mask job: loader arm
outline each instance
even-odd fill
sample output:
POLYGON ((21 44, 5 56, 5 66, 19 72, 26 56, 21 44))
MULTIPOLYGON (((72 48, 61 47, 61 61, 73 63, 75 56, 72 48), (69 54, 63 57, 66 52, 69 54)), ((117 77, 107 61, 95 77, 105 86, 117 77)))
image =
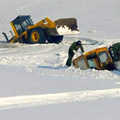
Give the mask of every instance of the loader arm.
POLYGON ((28 26, 28 29, 32 29, 38 27, 40 27, 44 29, 48 28, 53 29, 51 28, 56 28, 55 22, 54 22, 47 17, 46 18, 38 22, 33 26, 28 26))

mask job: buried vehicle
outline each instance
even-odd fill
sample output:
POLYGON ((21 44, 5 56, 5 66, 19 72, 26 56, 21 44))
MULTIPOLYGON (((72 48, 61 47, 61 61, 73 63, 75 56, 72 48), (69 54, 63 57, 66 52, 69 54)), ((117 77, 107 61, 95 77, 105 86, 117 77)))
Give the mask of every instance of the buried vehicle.
MULTIPOLYGON (((11 20, 11 25, 15 35, 11 32, 12 34, 12 38, 10 39, 9 40, 5 32, 2 33, 5 37, 8 43, 15 43, 15 42, 31 44, 40 43, 45 43, 47 39, 48 44, 49 43, 60 43, 62 41, 63 37, 64 34, 59 33, 58 30, 58 29, 62 27, 64 30, 64 27, 67 27, 69 30, 74 31, 79 31, 77 27, 77 20, 74 18, 67 18, 61 19, 54 21, 51 20, 47 17, 44 19, 35 24, 33 24, 33 22, 30 16, 29 15, 19 16, 12 21, 11 20)), ((70 33, 73 34, 75 33, 70 33)))
POLYGON ((80 68, 82 70, 88 69, 89 68, 94 69, 92 68, 99 70, 103 70, 107 69, 108 70, 120 70, 120 43, 116 43, 114 44, 108 48, 106 47, 98 48, 91 51, 87 52, 73 60, 73 63, 76 68, 80 68))

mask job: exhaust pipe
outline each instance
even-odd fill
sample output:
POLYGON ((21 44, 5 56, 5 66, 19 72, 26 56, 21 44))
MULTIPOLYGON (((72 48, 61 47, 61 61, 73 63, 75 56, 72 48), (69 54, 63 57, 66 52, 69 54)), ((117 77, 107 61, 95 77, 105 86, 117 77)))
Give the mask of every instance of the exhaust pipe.
POLYGON ((2 32, 2 33, 6 39, 9 44, 10 39, 9 41, 7 34, 6 36, 6 33, 2 32))

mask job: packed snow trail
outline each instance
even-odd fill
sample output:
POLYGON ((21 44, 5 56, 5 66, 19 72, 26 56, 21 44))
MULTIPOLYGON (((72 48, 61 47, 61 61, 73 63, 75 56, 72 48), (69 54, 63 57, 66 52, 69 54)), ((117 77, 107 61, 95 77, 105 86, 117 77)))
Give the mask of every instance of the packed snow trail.
POLYGON ((57 104, 64 103, 77 102, 86 101, 102 99, 109 98, 115 98, 120 97, 120 88, 116 89, 103 90, 89 91, 85 91, 71 92, 61 93, 51 94, 37 95, 21 96, 12 97, 0 98, 0 107, 1 111, 3 109, 10 109, 15 108, 28 107, 33 106, 44 105, 57 104))
MULTIPOLYGON (((59 44, 36 44, 34 45, 18 44, 19 43, 11 44, 1 42, 0 45, 0 64, 3 65, 12 66, 25 67, 26 71, 29 72, 35 72, 40 74, 41 75, 50 76, 67 77, 71 77, 73 78, 74 76, 78 78, 85 78, 85 79, 89 77, 89 78, 100 79, 120 79, 120 73, 115 71, 111 72, 106 70, 106 71, 89 70, 85 70, 85 71, 78 69, 73 68, 75 67, 65 68, 65 64, 68 56, 68 50, 73 41, 75 41, 79 39, 81 40, 84 48, 86 52, 102 46, 107 46, 113 43, 113 39, 97 39, 83 38, 79 38, 77 35, 76 37, 72 35, 70 36, 65 36, 63 41, 59 44), (86 45, 88 44, 96 44, 94 45, 86 45)), ((79 56, 80 54, 81 56, 81 51, 78 51, 74 58, 79 56)), ((118 42, 119 40, 120 39, 115 39, 114 42, 118 42)))

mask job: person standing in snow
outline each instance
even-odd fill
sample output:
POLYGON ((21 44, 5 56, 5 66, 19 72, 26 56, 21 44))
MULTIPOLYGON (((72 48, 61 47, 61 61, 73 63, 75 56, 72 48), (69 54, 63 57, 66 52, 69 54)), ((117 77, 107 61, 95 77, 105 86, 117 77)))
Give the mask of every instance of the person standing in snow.
POLYGON ((73 58, 76 51, 80 48, 83 54, 84 50, 82 46, 81 41, 76 41, 78 42, 73 42, 69 49, 68 54, 68 58, 66 64, 67 66, 71 66, 72 58, 73 58))

